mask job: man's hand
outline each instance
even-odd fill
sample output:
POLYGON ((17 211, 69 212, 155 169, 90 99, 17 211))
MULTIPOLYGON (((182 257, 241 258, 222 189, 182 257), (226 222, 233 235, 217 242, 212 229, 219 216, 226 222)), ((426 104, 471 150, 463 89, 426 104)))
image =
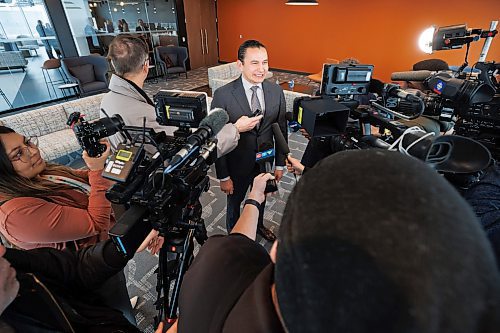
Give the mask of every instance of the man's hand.
POLYGON ((246 132, 251 130, 260 122, 263 117, 263 115, 259 115, 259 116, 252 117, 244 116, 240 117, 236 122, 235 125, 239 133, 241 133, 246 132))
POLYGON ((274 176, 276 180, 276 182, 279 182, 283 176, 284 172, 283 170, 275 170, 274 172, 274 176))
POLYGON ((294 173, 298 175, 300 175, 302 174, 304 169, 304 165, 301 164, 299 160, 290 156, 288 156, 286 161, 287 167, 288 172, 294 173))
POLYGON ((265 200, 265 195, 264 193, 266 186, 267 181, 275 178, 272 174, 268 173, 262 173, 258 175, 254 178, 254 179, 251 191, 248 196, 249 199, 257 200, 260 204, 261 203, 265 200))
POLYGON ((221 181, 220 180, 220 184, 221 192, 222 190, 225 194, 229 195, 233 194, 234 188, 233 183, 231 179, 227 179, 229 180, 221 181))
POLYGON ((10 305, 17 295, 19 288, 19 283, 16 277, 16 271, 12 268, 10 264, 6 259, 2 258, 6 251, 5 246, 0 246, 0 316, 6 308, 10 305))
POLYGON ((304 129, 303 128, 299 129, 299 130, 304 137, 308 140, 312 139, 311 138, 311 137, 307 131, 304 129))

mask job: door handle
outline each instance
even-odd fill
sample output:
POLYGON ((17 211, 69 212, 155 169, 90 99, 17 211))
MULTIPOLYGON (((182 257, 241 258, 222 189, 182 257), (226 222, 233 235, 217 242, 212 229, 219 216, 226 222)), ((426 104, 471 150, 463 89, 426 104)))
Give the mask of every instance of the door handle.
POLYGON ((208 43, 207 30, 205 29, 204 28, 205 32, 205 42, 206 50, 206 54, 209 54, 208 43))
POLYGON ((202 50, 202 54, 205 54, 205 49, 203 37, 203 32, 202 30, 204 29, 200 29, 201 43, 202 50))

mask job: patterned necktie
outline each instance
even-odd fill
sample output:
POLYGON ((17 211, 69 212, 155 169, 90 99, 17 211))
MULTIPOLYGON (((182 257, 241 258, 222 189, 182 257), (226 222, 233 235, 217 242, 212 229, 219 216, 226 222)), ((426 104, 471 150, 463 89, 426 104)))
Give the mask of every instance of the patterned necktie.
MULTIPOLYGON (((259 86, 252 86, 251 88, 252 92, 251 101, 251 110, 255 116, 257 112, 258 109, 262 114, 263 111, 259 100, 257 95, 257 91, 259 88, 259 86)), ((256 125, 255 129, 258 131, 260 127, 260 123, 256 125)))
POLYGON ((257 95, 257 91, 259 88, 259 86, 252 86, 251 88, 252 92, 251 101, 251 110, 254 114, 257 110, 263 111, 259 100, 257 95))

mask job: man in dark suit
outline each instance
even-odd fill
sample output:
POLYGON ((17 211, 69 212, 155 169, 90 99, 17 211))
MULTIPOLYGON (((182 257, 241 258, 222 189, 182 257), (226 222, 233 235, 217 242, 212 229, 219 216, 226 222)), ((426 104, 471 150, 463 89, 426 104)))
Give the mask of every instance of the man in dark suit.
MULTIPOLYGON (((241 134, 237 149, 217 160, 216 167, 217 176, 220 181, 221 190, 227 194, 227 204, 226 223, 228 234, 232 229, 240 215, 240 206, 254 177, 263 171, 256 162, 256 154, 262 144, 274 144, 272 124, 278 123, 285 138, 287 138, 286 120, 285 118, 286 106, 283 91, 278 85, 264 80, 269 68, 266 48, 260 42, 253 40, 247 40, 239 47, 237 64, 242 73, 241 77, 216 90, 211 104, 212 108, 219 107, 226 110, 232 123, 242 116, 250 116, 262 113, 264 117, 260 123, 252 130, 241 134)), ((285 161, 285 154, 277 148, 275 154, 275 161, 276 169, 274 173, 277 182, 282 178, 285 161)), ((262 224, 265 202, 260 207, 259 223, 257 232, 268 241, 274 241, 276 236, 262 224)))

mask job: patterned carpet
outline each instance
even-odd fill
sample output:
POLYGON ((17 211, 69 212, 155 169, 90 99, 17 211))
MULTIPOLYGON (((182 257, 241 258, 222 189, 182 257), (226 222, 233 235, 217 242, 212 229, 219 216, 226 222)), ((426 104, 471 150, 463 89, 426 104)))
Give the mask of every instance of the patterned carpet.
MULTIPOLYGON (((154 332, 153 319, 156 314, 154 303, 156 296, 156 277, 154 273, 158 266, 158 259, 147 252, 143 252, 136 255, 129 263, 125 270, 130 298, 137 295, 139 298, 135 310, 136 320, 140 329, 145 332, 154 332)), ((215 171, 213 165, 209 173, 211 184, 210 190, 202 195, 201 200, 203 207, 203 215, 209 236, 216 234, 226 234, 225 221, 226 197, 220 190, 219 183, 215 176, 215 171)), ((161 89, 198 90, 209 92, 208 85, 207 67, 188 72, 188 79, 184 76, 169 78, 167 82, 162 78, 146 82, 144 89, 151 98, 161 89)), ((264 224, 278 235, 282 214, 289 194, 295 184, 295 177, 286 173, 279 184, 279 191, 275 196, 268 198, 266 207, 264 224)), ((301 158, 306 145, 306 140, 300 135, 294 133, 289 136, 289 145, 293 156, 301 158)), ((293 79, 296 83, 307 84, 309 80, 303 75, 280 72, 275 71, 272 80, 288 81, 293 79)), ((69 165, 76 168, 85 167, 78 153, 58 160, 59 163, 69 165)), ((272 244, 258 236, 258 242, 269 250, 272 244)))

